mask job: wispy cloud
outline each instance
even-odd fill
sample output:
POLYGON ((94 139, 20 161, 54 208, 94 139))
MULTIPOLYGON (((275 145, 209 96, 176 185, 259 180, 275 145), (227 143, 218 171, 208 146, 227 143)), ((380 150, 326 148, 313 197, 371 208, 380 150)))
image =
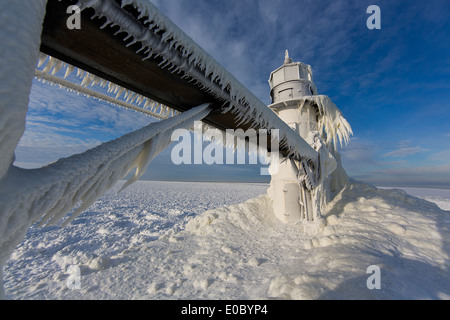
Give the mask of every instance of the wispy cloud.
POLYGON ((269 103, 269 87, 267 81, 271 71, 283 64, 284 52, 288 48, 296 61, 301 61, 312 65, 315 73, 319 74, 337 71, 335 61, 338 55, 340 60, 348 57, 354 44, 352 31, 360 21, 356 18, 358 10, 365 15, 365 8, 359 10, 358 5, 341 0, 333 1, 325 5, 312 1, 253 0, 245 1, 230 0, 226 1, 202 1, 158 0, 153 3, 184 31, 264 102, 269 103))
POLYGON ((420 147, 410 147, 411 140, 403 140, 398 142, 393 145, 396 149, 387 153, 382 151, 388 147, 385 142, 377 143, 358 137, 350 142, 349 146, 340 151, 343 164, 347 172, 352 178, 382 186, 433 186, 446 187, 450 187, 450 168, 448 164, 450 162, 443 159, 450 159, 450 150, 443 150, 427 156, 426 160, 430 162, 433 161, 433 165, 426 165, 416 164, 409 160, 408 156, 427 151, 431 151, 420 147), (390 157, 394 161, 387 161, 390 157))
POLYGON ((418 146, 416 147, 406 147, 400 148, 396 150, 384 154, 384 157, 403 157, 415 154, 422 152, 428 151, 428 150, 418 146))
POLYGON ((431 186, 446 188, 450 188, 450 164, 444 164, 446 165, 432 166, 422 166, 412 167, 408 166, 397 168, 392 168, 370 171, 370 177, 366 180, 372 183, 380 185, 403 186, 412 186, 433 187, 431 186))
POLYGON ((442 162, 446 163, 450 163, 450 149, 446 149, 430 154, 428 158, 429 160, 438 162, 442 163, 442 162))
MULTIPOLYGON (((427 161, 434 161, 434 165, 428 165, 422 164, 416 165, 405 159, 401 159, 394 161, 385 161, 387 155, 380 152, 385 148, 385 144, 381 143, 376 144, 363 138, 358 137, 352 141, 348 147, 341 150, 342 160, 345 168, 350 176, 355 179, 381 186, 410 186, 435 187, 450 188, 450 148, 433 153, 427 157, 427 161)), ((420 147, 408 147, 410 140, 404 140, 397 143, 397 149, 387 154, 394 158, 399 158, 417 153, 427 151, 420 147)))

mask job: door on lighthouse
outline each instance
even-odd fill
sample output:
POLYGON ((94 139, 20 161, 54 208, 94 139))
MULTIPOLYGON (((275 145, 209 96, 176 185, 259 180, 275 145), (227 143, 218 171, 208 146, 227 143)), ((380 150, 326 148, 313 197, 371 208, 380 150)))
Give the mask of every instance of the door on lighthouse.
POLYGON ((289 221, 297 221, 301 220, 301 212, 299 199, 300 195, 300 189, 298 183, 287 183, 284 188, 284 195, 285 211, 286 219, 289 221))

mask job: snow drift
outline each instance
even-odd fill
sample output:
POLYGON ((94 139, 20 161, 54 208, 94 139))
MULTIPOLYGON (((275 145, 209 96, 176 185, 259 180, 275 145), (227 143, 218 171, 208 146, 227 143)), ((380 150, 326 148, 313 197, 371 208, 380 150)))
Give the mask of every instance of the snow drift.
POLYGON ((204 237, 203 242, 210 243, 219 238, 223 240, 227 234, 235 235, 220 246, 218 241, 216 249, 232 248, 228 256, 240 256, 234 262, 238 264, 244 261, 258 273, 259 285, 255 285, 251 296, 245 298, 316 299, 450 299, 449 253, 450 245, 449 215, 431 203, 408 195, 402 190, 381 190, 362 183, 352 182, 329 205, 325 216, 327 224, 321 233, 313 236, 302 233, 300 227, 280 225, 273 219, 269 198, 265 195, 236 206, 209 211, 187 223, 187 231, 204 237), (367 268, 372 265, 378 265, 382 271, 382 290, 369 290, 366 285, 367 268))

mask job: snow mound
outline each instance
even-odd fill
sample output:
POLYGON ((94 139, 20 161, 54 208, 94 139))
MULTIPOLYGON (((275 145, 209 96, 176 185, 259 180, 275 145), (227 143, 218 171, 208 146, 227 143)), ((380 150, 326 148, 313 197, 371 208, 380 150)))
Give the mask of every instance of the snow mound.
POLYGON ((267 195, 263 195, 257 198, 249 200, 245 203, 209 210, 189 221, 186 227, 186 230, 196 235, 206 235, 210 234, 221 235, 225 235, 230 232, 234 233, 238 231, 253 231, 256 229, 270 228, 280 224, 273 214, 271 200, 267 195))
MULTIPOLYGON (((382 190, 366 184, 353 182, 343 190, 329 206, 325 216, 326 225, 321 233, 314 235, 304 234, 300 225, 294 226, 281 225, 274 217, 269 197, 264 195, 241 204, 207 211, 189 222, 183 235, 199 236, 198 244, 208 246, 208 256, 226 257, 227 264, 213 259, 213 270, 233 270, 232 274, 239 282, 240 290, 231 290, 231 298, 272 299, 450 299, 449 252, 449 228, 450 216, 433 203, 409 195, 401 190, 382 190), (367 286, 368 268, 375 264, 381 268, 381 290, 370 290, 367 286)), ((203 288, 205 297, 221 298, 214 286, 203 288)))

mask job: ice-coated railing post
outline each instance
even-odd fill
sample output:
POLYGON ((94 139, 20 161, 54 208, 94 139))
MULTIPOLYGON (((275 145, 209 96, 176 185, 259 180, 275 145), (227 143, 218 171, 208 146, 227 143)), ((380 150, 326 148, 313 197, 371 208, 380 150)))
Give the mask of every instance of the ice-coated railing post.
POLYGON ((47 0, 35 0, 31 1, 21 0, 14 1, 0 1, 0 8, 1 15, 0 24, 0 32, 1 36, 0 47, 1 58, 0 63, 0 180, 4 177, 14 160, 14 151, 25 130, 25 123, 35 66, 39 56, 40 38, 47 0))
MULTIPOLYGON (((1 56, 0 63, 0 183, 1 185, 14 160, 14 153, 18 143, 25 130, 25 123, 35 66, 39 55, 40 39, 47 0, 17 0, 15 1, 0 1, 0 8, 1 15, 0 24, 0 52, 1 56)), ((5 298, 2 282, 0 288, 0 300, 5 298)), ((4 212, 0 212, 0 223, 5 219, 4 212)), ((0 260, 0 269, 5 261, 0 260)))

